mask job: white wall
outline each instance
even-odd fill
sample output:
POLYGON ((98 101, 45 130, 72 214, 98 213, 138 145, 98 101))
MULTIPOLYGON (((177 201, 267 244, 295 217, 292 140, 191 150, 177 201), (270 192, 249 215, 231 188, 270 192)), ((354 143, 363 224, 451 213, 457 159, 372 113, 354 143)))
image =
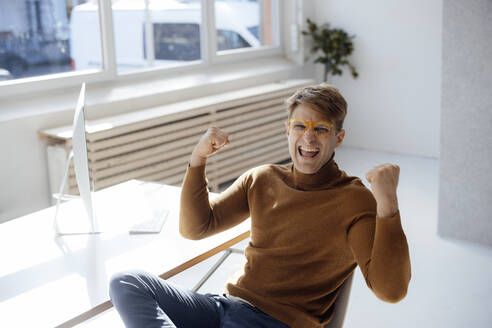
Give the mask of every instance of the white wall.
POLYGON ((492 157, 492 135, 491 131, 492 121, 492 45, 490 41, 492 33, 492 0, 474 0, 470 1, 448 0, 444 6, 443 43, 443 64, 441 144, 439 196, 439 217, 438 232, 440 236, 464 239, 492 246, 492 222, 490 214, 492 210, 492 175, 490 174, 492 157))
MULTIPOLYGON (((332 27, 344 28, 349 34, 356 34, 354 41, 355 50, 352 56, 352 62, 356 67, 360 75, 355 81, 347 71, 340 77, 330 78, 330 82, 339 88, 346 98, 349 106, 345 126, 347 132, 344 145, 369 149, 434 157, 439 157, 440 84, 441 80, 441 54, 442 0, 396 0, 392 1, 380 0, 365 1, 355 0, 317 0, 315 21, 319 24, 330 22, 332 27)), ((318 66, 317 80, 322 81, 322 67, 318 66)))

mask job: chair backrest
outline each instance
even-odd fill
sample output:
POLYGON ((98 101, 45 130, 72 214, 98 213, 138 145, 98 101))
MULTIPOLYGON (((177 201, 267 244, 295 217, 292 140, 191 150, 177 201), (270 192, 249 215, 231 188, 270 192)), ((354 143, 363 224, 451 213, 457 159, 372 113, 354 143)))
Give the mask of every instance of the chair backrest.
POLYGON ((342 286, 340 293, 337 298, 334 305, 334 315, 332 319, 329 324, 325 325, 325 328, 342 328, 344 321, 349 299, 352 283, 354 273, 352 273, 345 281, 342 286))

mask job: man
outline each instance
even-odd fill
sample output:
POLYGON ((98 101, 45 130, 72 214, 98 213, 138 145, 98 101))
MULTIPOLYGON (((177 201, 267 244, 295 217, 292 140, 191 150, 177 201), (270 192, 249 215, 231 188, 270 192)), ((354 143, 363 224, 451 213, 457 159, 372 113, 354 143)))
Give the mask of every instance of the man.
POLYGON ((186 238, 201 239, 230 228, 251 216, 251 240, 245 252, 247 261, 243 273, 236 282, 227 284, 227 293, 222 296, 209 294, 204 295, 182 290, 163 280, 143 272, 133 272, 116 275, 111 282, 111 298, 127 327, 177 327, 182 328, 211 327, 319 328, 329 323, 333 315, 333 306, 342 285, 358 265, 370 289, 383 301, 394 303, 405 297, 411 274, 407 241, 401 226, 396 192, 400 167, 389 164, 378 165, 367 172, 366 177, 372 188, 372 192, 364 186, 359 178, 349 176, 338 168, 334 160, 334 149, 342 143, 345 133, 342 127, 346 112, 346 101, 336 88, 323 84, 299 89, 287 102, 289 114, 286 131, 292 163, 281 165, 264 165, 247 171, 213 201, 209 200, 205 172, 207 157, 229 144, 228 134, 215 127, 210 128, 202 137, 193 151, 183 184, 180 214, 180 232, 186 238))

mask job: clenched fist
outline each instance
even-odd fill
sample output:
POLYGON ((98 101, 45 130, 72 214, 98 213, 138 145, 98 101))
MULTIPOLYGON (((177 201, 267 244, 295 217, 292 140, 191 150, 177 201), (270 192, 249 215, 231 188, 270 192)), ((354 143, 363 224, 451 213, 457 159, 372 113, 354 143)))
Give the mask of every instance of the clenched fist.
POLYGON ((191 166, 197 166, 205 164, 207 157, 212 154, 229 144, 228 134, 216 127, 210 127, 203 136, 202 136, 192 152, 190 163, 191 166))
POLYGON ((370 185, 377 203, 378 217, 389 217, 395 214, 398 210, 398 204, 396 191, 398 186, 400 167, 397 165, 386 163, 373 167, 370 171, 366 173, 366 178, 370 185))

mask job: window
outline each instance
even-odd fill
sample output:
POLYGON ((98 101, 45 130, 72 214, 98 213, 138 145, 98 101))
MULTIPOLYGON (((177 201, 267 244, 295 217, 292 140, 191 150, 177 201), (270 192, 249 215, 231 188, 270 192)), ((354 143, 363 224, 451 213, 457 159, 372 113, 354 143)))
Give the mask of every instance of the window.
POLYGON ((80 34, 86 42, 86 47, 97 49, 95 56, 99 64, 93 67, 101 68, 101 62, 99 16, 98 2, 55 0, 30 0, 20 1, 0 0, 0 9, 2 16, 0 23, 0 74, 6 79, 13 79, 45 75, 54 73, 69 72, 76 69, 83 69, 84 67, 74 67, 71 57, 74 52, 82 52, 77 42, 71 42, 76 34, 80 34), (88 10, 95 12, 92 17, 87 15, 88 10), (78 5, 72 6, 75 2, 78 5))
MULTIPOLYGON (((69 76, 74 85, 90 72, 92 81, 114 79, 121 73, 127 75, 137 72, 145 74, 150 70, 180 66, 213 65, 215 56, 234 58, 230 51, 256 50, 251 56, 268 55, 267 48, 279 50, 277 24, 278 0, 113 0, 109 2, 101 0, 26 0, 20 1, 0 0, 0 9, 2 16, 0 23, 0 82, 30 77, 55 78, 46 75, 57 73, 70 73, 75 71, 82 74, 56 75, 57 79, 69 76), (211 47, 205 43, 215 35, 216 46, 211 47), (215 16, 215 21, 205 19, 209 12, 215 16)), ((41 83, 42 79, 29 80, 33 83, 41 83)))
POLYGON ((217 32, 217 50, 220 54, 221 51, 244 48, 259 48, 263 46, 274 46, 274 25, 275 18, 273 14, 273 0, 215 0, 215 13, 217 32))
POLYGON ((201 59, 200 42, 200 28, 202 24, 201 1, 147 0, 112 0, 112 9, 115 40, 116 63, 118 72, 137 70, 144 68, 160 66, 167 66, 201 59))

